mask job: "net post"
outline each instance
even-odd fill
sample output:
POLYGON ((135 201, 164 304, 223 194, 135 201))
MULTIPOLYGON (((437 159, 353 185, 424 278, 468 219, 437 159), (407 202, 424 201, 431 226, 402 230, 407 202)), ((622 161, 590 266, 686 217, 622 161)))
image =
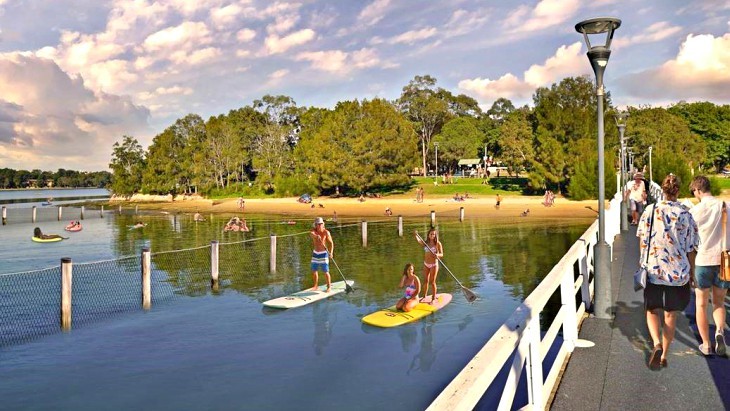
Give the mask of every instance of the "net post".
POLYGON ((219 289, 219 242, 214 239, 211 243, 211 282, 212 290, 216 293, 219 289))
POLYGON ((61 258, 61 298, 60 315, 61 329, 64 331, 70 331, 72 324, 72 275, 73 267, 71 258, 61 258))
POLYGON ((151 307, 151 254, 149 248, 146 247, 142 249, 141 265, 142 287, 142 308, 145 310, 149 310, 151 307))
POLYGON ((276 234, 272 233, 270 237, 270 272, 275 274, 276 270, 276 259, 277 239, 276 234))

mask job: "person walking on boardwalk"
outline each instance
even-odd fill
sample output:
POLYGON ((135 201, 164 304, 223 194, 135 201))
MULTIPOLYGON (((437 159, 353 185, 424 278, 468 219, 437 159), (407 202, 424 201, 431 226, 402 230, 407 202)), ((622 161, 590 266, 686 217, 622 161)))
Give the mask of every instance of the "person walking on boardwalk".
POLYGON ((654 370, 667 366, 667 354, 675 334, 677 314, 685 309, 690 300, 690 288, 693 282, 695 255, 699 240, 697 225, 686 207, 677 201, 680 181, 677 176, 670 174, 662 181, 662 189, 666 199, 646 209, 639 222, 636 235, 640 240, 640 264, 648 260, 646 265, 648 272, 646 287, 644 291, 644 304, 648 329, 654 346, 649 359, 649 368, 654 370))
MULTIPOLYGON (((700 202, 689 210, 692 215, 698 227, 700 241, 695 262, 695 272, 696 322, 702 343, 698 348, 703 355, 709 355, 711 345, 708 321, 706 314, 708 297, 712 296, 712 315, 716 326, 715 339, 715 353, 722 356, 726 354, 726 345, 724 335, 726 315, 724 303, 730 282, 720 280, 720 256, 722 248, 723 223, 722 218, 723 209, 728 206, 724 203, 711 195, 709 178, 703 176, 695 176, 689 187, 694 196, 700 202)), ((725 227, 725 234, 730 233, 730 227, 725 227)), ((730 209, 724 210, 730 213, 730 209)))
POLYGON ((327 287, 325 292, 330 292, 331 288, 331 279, 329 271, 329 257, 334 255, 334 243, 330 232, 325 227, 324 221, 321 217, 317 217, 314 222, 314 227, 310 232, 313 242, 313 252, 311 262, 312 277, 314 285, 311 290, 317 290, 319 286, 318 283, 320 270, 325 273, 327 287), (326 246, 329 242, 329 248, 326 246))
POLYGON ((629 186, 629 195, 630 207, 632 215, 631 225, 637 225, 639 217, 643 212, 643 208, 647 198, 647 194, 646 192, 642 173, 638 172, 633 175, 634 183, 629 186))
POLYGON ((423 271, 425 286, 425 290, 423 294, 424 298, 428 295, 429 286, 433 289, 432 296, 432 302, 436 301, 437 288, 436 283, 439 268, 438 259, 443 258, 443 247, 438 238, 438 232, 433 226, 428 232, 424 241, 420 239, 417 231, 414 231, 415 236, 418 243, 424 246, 424 267, 423 271))
POLYGON ((404 268, 399 285, 399 288, 405 288, 404 296, 396 303, 396 309, 406 312, 410 311, 418 304, 421 288, 421 284, 420 280, 414 271, 414 265, 411 263, 407 263, 404 268))

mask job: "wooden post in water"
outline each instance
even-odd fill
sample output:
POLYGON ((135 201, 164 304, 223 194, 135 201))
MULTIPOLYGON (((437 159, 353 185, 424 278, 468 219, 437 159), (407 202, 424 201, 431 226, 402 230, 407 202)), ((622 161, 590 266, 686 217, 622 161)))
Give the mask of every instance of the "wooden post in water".
POLYGON ((434 210, 433 209, 430 213, 431 219, 431 226, 434 227, 436 226, 436 214, 434 210))
POLYGON ((122 215, 122 207, 123 206, 119 205, 118 210, 118 214, 121 215, 122 215))
POLYGON ((57 208, 58 216, 57 215, 58 221, 60 221, 62 220, 62 206, 58 206, 57 208))
POLYGON ((464 217, 465 212, 464 207, 460 207, 459 217, 459 221, 463 223, 464 217))
POLYGON ((135 215, 139 214, 138 213, 138 205, 135 205, 135 215))
POLYGON ((4 205, 2 208, 2 225, 6 225, 7 223, 7 209, 4 205))
POLYGON ((37 219, 37 210, 36 206, 33 206, 32 209, 32 222, 35 223, 37 219))
POLYGON ((61 258, 61 298, 60 317, 61 329, 68 332, 71 328, 72 322, 72 258, 61 258))
POLYGON ((276 235, 272 233, 270 239, 270 272, 275 274, 276 270, 276 257, 277 239, 276 235))
POLYGON ((363 247, 367 247, 367 236, 368 238, 367 231, 367 221, 363 220, 362 220, 361 224, 362 230, 362 243, 363 247))
POLYGON ((142 249, 141 267, 142 283, 142 308, 145 310, 149 310, 151 307, 151 254, 149 248, 146 247, 142 249))
POLYGON ((399 215, 398 218, 398 236, 401 237, 403 236, 403 219, 402 215, 399 215))
POLYGON ((219 290, 219 242, 214 239, 211 243, 211 284, 213 292, 217 293, 219 290))
POLYGON ((83 206, 81 206, 80 215, 80 219, 82 220, 84 219, 84 215, 85 207, 83 206))
POLYGON ((103 213, 104 215, 104 207, 105 206, 101 205, 100 212, 100 218, 103 218, 104 217, 103 213))

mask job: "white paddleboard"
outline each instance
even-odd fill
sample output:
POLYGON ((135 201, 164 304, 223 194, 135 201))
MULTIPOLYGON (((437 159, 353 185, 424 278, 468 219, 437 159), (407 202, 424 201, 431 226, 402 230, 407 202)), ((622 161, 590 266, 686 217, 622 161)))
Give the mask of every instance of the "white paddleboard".
MULTIPOLYGON (((321 286, 316 290, 307 289, 285 296, 273 299, 263 302, 264 306, 272 308, 287 309, 299 307, 321 300, 346 291, 345 281, 341 281, 332 283, 330 292, 325 292, 326 288, 326 284, 321 286)), ((347 282, 351 287, 354 283, 354 281, 348 280, 347 282)))

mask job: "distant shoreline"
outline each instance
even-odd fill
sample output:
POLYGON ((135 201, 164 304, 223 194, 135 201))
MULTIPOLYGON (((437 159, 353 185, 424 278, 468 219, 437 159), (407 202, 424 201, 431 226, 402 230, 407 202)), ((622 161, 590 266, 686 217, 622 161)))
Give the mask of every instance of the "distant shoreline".
POLYGON ((86 189, 107 190, 111 195, 111 191, 105 188, 91 187, 47 187, 45 188, 0 188, 0 192, 3 191, 28 191, 51 190, 79 190, 86 189))

